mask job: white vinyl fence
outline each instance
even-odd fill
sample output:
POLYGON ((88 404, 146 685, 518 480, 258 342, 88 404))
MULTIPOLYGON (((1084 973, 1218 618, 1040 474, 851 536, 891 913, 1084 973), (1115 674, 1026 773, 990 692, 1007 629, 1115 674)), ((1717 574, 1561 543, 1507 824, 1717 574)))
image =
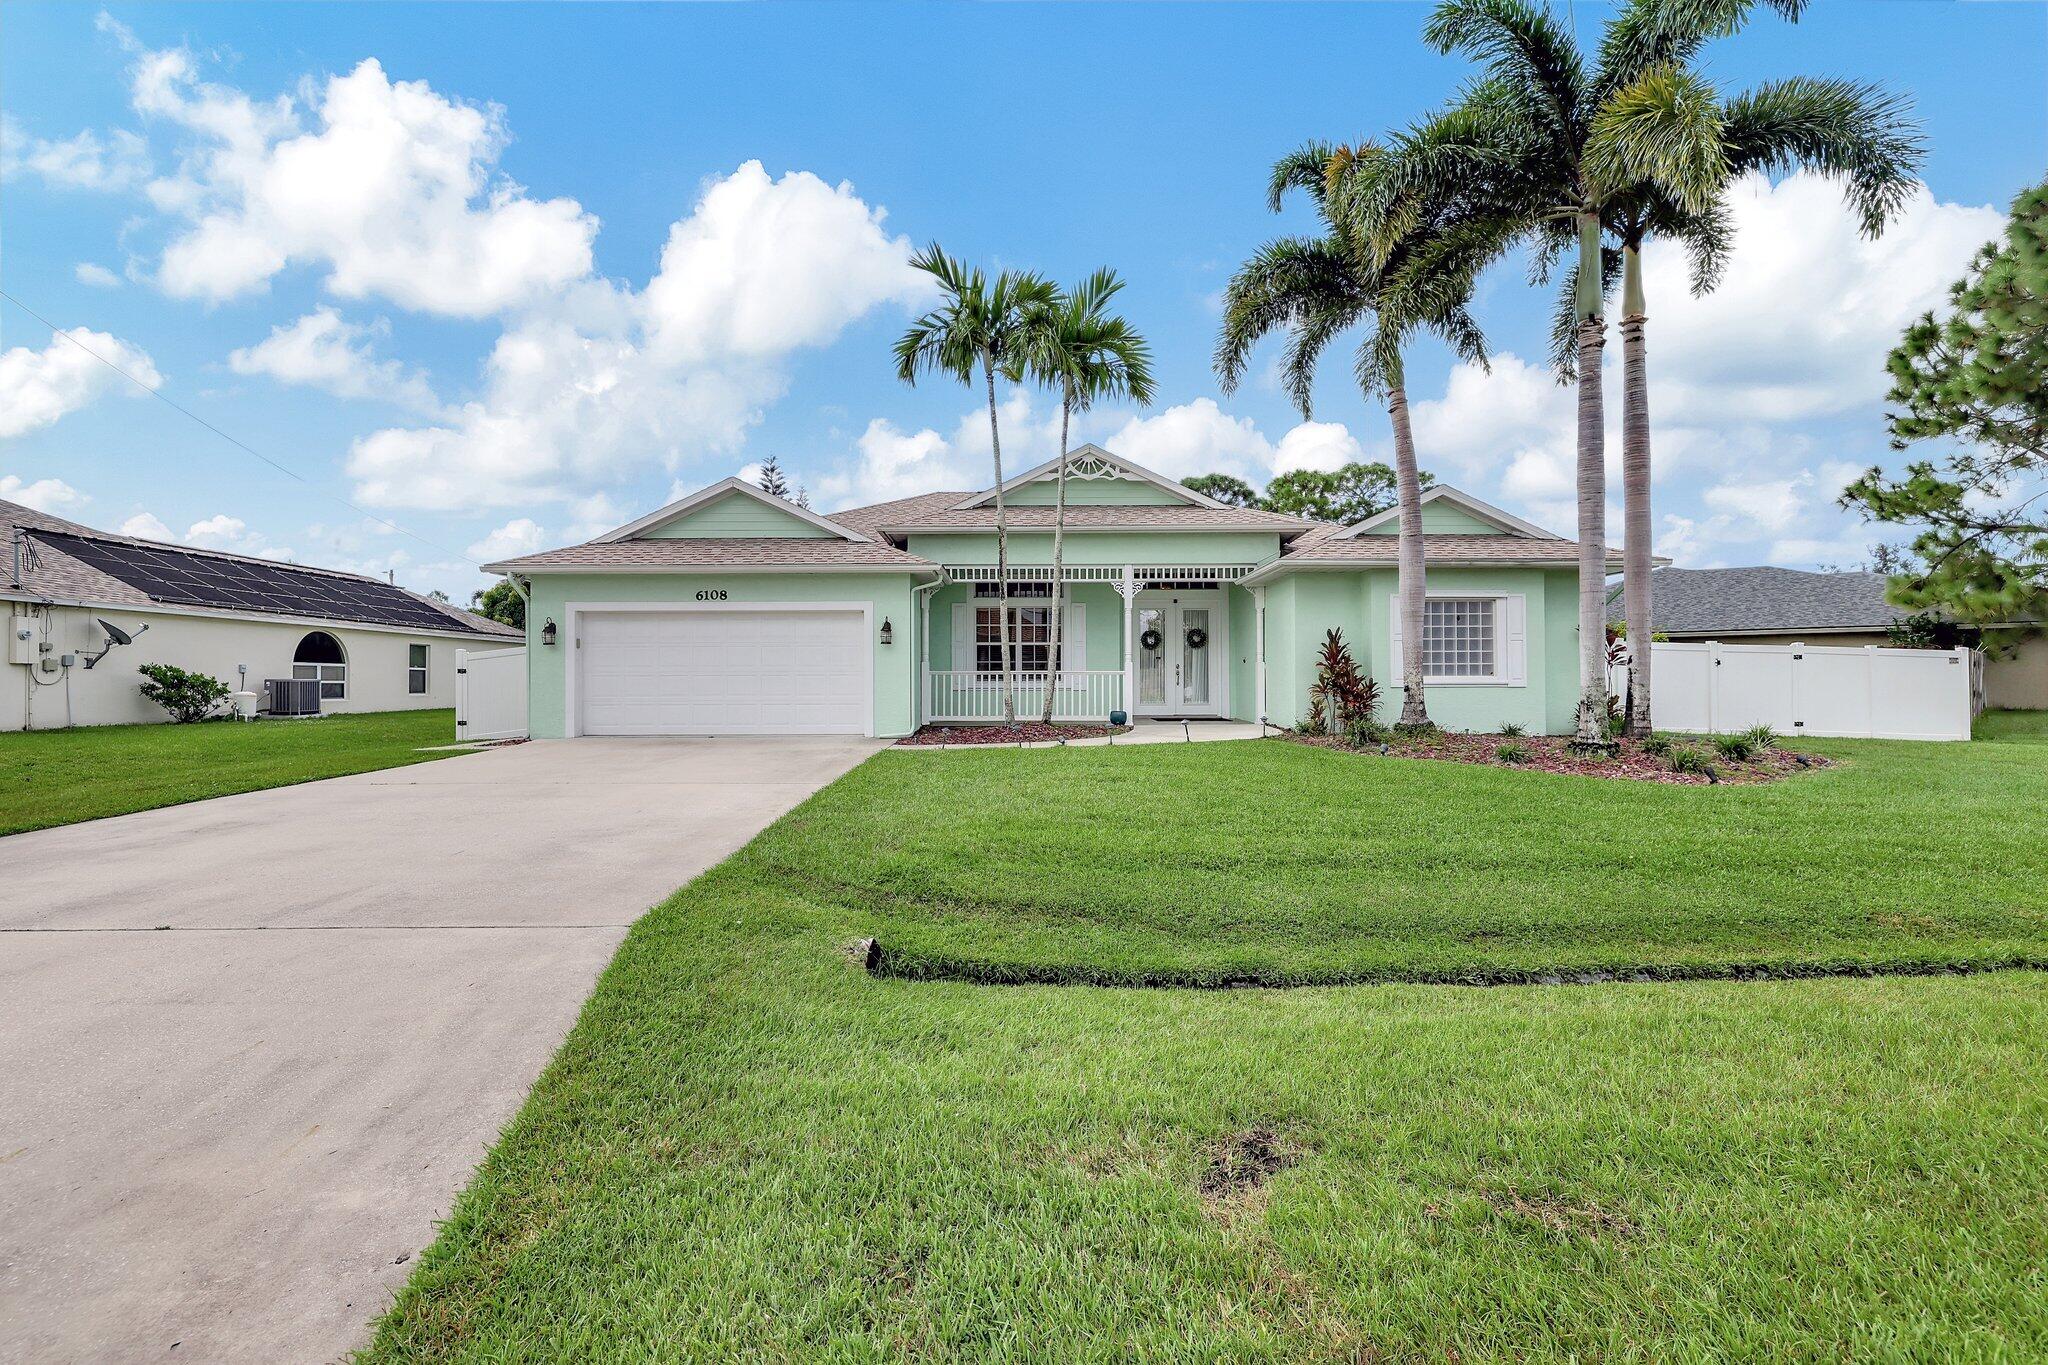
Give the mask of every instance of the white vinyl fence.
POLYGON ((524 646, 481 653, 458 649, 456 653, 457 680, 456 699, 458 737, 466 742, 527 737, 527 652, 524 646))
POLYGON ((1653 643, 1653 725, 1660 730, 1708 733, 1734 732, 1765 723, 1781 734, 1928 740, 1969 740, 1975 708, 1975 651, 1744 644, 1704 643, 1653 643))

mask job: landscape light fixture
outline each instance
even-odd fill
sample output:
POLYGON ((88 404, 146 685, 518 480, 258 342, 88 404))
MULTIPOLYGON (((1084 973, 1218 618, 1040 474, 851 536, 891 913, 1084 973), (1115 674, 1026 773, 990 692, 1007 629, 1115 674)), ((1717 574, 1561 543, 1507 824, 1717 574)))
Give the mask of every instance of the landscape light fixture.
POLYGON ((545 622, 541 632, 542 645, 551 647, 556 644, 557 636, 557 627, 552 618, 548 618, 545 622))
POLYGON ((880 629, 880 644, 886 647, 893 644, 893 628, 890 619, 886 617, 880 629))

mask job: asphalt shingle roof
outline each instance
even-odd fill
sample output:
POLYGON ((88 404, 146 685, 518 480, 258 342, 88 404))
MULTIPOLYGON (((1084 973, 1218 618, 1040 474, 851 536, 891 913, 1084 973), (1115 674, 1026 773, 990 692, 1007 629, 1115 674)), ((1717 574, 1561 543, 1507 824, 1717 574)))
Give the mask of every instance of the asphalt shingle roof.
MULTIPOLYGON (((1841 629, 1880 629, 1911 613, 1885 602, 1886 576, 1874 573, 1824 573, 1758 566, 1709 570, 1658 568, 1651 575, 1653 618, 1656 629, 1676 634, 1841 629)), ((1610 614, 1619 620, 1622 598, 1618 583, 1610 595, 1610 614)))
MULTIPOLYGON (((1303 533, 1319 523, 1257 509, 1201 507, 1183 504, 1121 505, 1070 504, 1066 510, 1067 529, 1141 528, 1275 531, 1286 536, 1303 533)), ((833 521, 871 535, 885 530, 994 530, 997 521, 993 505, 960 510, 957 504, 976 495, 973 491, 935 493, 831 514, 833 521)), ((1005 516, 1011 529, 1052 530, 1056 507, 1010 505, 1005 516)))
MULTIPOLYGON (((1542 539, 1506 534, 1423 534, 1425 562, 1435 565, 1470 563, 1576 564, 1577 542, 1559 539, 1542 539)), ((1341 563, 1392 564, 1398 562, 1398 536, 1369 533, 1349 538, 1338 538, 1333 527, 1330 533, 1300 538, 1278 562, 1283 563, 1341 563)), ((1621 551, 1609 548, 1608 563, 1618 566, 1621 562, 1621 551)))
POLYGON ((293 610, 287 604, 260 613, 384 625, 405 624, 418 628, 519 639, 522 632, 457 607, 365 575, 297 565, 107 533, 12 502, 0 501, 0 592, 12 593, 12 544, 15 528, 46 534, 28 537, 31 562, 26 564, 19 593, 31 598, 143 609, 170 604, 240 615, 255 614, 246 601, 209 598, 203 590, 153 596, 136 566, 144 559, 133 551, 163 552, 179 561, 219 567, 224 586, 234 578, 236 566, 247 566, 289 597, 294 582, 303 588, 304 610, 293 610), (403 596, 402 612, 392 612, 393 593, 403 596), (66 545, 89 554, 89 559, 68 551, 66 545))
POLYGON ((866 567, 915 569, 936 567, 879 540, 850 541, 836 538, 759 537, 755 538, 647 538, 604 543, 593 542, 536 553, 483 566, 490 572, 517 572, 541 568, 673 568, 750 566, 844 568, 866 567))

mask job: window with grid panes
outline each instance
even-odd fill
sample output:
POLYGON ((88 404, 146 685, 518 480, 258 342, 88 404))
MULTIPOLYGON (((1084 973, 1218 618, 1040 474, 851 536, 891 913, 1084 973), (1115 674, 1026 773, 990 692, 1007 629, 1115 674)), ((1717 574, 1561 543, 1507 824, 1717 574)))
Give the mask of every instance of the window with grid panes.
POLYGON ((1423 660, 1425 676, 1439 678, 1489 678, 1496 675, 1498 602, 1493 598, 1448 599, 1431 598, 1425 601, 1424 620, 1423 660))

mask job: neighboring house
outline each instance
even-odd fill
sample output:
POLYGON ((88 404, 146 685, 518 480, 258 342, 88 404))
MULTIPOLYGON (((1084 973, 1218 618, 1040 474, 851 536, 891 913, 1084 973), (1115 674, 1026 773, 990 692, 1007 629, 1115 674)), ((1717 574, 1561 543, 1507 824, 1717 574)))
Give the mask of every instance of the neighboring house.
POLYGON ((0 613, 8 622, 7 682, 0 684, 0 731, 168 720, 166 712, 140 695, 138 666, 158 662, 214 676, 236 689, 262 693, 267 678, 317 679, 323 712, 380 711, 454 706, 456 650, 517 646, 519 631, 374 578, 100 532, 14 503, 0 503, 0 613), (86 661, 110 643, 103 619, 135 638, 88 667, 86 661))
MULTIPOLYGON (((1651 576, 1655 632, 1676 641, 1716 640, 1752 644, 1802 644, 1816 646, 1885 646, 1889 626, 1913 614, 1886 601, 1887 578, 1884 574, 1811 572, 1763 566, 1708 570, 1657 568, 1651 576)), ((2048 708, 2048 640, 2038 636, 2022 641, 2012 654, 1987 653, 1984 672, 1986 706, 2026 709, 2048 708)), ((1619 582, 1610 591, 1610 615, 1619 622, 1622 599, 1619 582)))
MULTIPOLYGON (((898 736, 922 724, 987 721, 1001 717, 994 490, 940 492, 821 516, 729 478, 587 543, 484 566, 513 576, 529 593, 529 721, 536 739, 587 734, 845 733, 898 736)), ((1066 612, 1056 716, 1098 722, 1117 709, 1143 716, 1300 720, 1326 630, 1341 629, 1355 656, 1381 683, 1385 715, 1399 711, 1395 515, 1389 512, 1348 528, 1225 505, 1092 445, 1071 454, 1064 584, 1050 582, 1055 462, 1026 471, 1007 483, 1013 620, 1021 646, 1019 716, 1036 716, 1051 661, 1048 626, 1056 600, 1066 612)), ((1490 731, 1511 720, 1535 732, 1569 731, 1576 697, 1576 545, 1442 485, 1425 493, 1431 715, 1447 727, 1490 731)))

